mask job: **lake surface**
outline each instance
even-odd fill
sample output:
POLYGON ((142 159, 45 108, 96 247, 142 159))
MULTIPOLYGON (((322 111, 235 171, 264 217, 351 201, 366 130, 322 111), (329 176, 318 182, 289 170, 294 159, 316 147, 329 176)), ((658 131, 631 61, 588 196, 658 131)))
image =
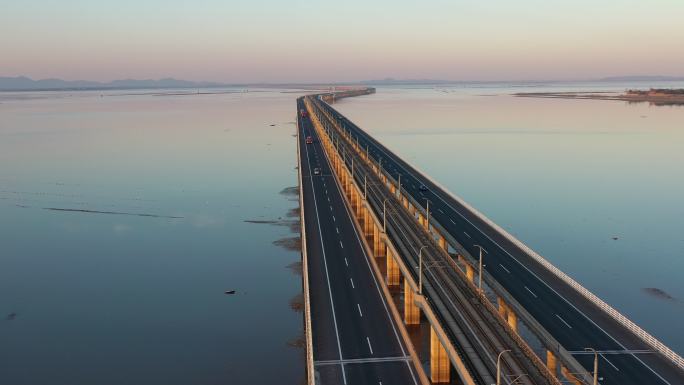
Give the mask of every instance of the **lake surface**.
POLYGON ((303 350, 296 346, 303 335, 301 314, 293 310, 302 287, 296 264, 300 259, 299 252, 274 245, 273 241, 294 236, 288 212, 298 206, 297 195, 279 193, 286 187, 297 185, 295 135, 296 94, 277 90, 243 93, 238 90, 225 90, 231 93, 204 95, 169 95, 174 91, 87 92, 0 93, 0 384, 16 385, 215 384, 300 383, 304 378, 303 350), (276 220, 275 225, 244 222, 276 220), (237 290, 235 295, 223 294, 228 290, 237 290))
MULTIPOLYGON (((0 93, 0 384, 25 385, 215 384, 300 383, 304 377, 301 313, 295 311, 300 301, 299 252, 272 243, 293 238, 291 210, 298 206, 295 195, 280 192, 296 183, 295 92, 227 89, 225 93, 177 95, 182 91, 0 93)), ((632 85, 603 84, 527 86, 494 84, 451 87, 379 87, 378 94, 342 100, 336 107, 411 162, 421 168, 682 354, 684 342, 677 320, 684 318, 684 288, 680 276, 684 268, 684 177, 684 109, 608 101, 515 98, 508 94, 522 91, 621 90, 632 85), (673 298, 654 296, 643 288, 659 288, 673 298)))
POLYGON ((589 83, 583 84, 515 85, 471 85, 447 87, 378 87, 377 94, 341 100, 334 107, 410 162, 426 172, 679 353, 684 353, 684 338, 680 320, 684 318, 684 202, 684 107, 661 107, 615 101, 524 98, 510 96, 515 92, 612 91, 653 86, 680 87, 684 84, 644 84, 589 83))

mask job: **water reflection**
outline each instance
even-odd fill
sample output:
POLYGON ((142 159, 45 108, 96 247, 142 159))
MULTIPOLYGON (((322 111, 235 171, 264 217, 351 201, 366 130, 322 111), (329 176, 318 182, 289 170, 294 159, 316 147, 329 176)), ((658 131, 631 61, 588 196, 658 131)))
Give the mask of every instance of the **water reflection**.
POLYGON ((100 96, 100 92, 0 94, 0 317, 0 384, 210 384, 297 383, 305 376, 301 350, 289 345, 301 335, 301 315, 291 310, 291 299, 300 291, 300 278, 286 266, 299 261, 299 253, 274 246, 272 241, 292 235, 292 225, 268 226, 244 222, 250 219, 285 218, 299 203, 277 192, 296 183, 294 124, 296 94, 277 91, 243 93, 227 90, 226 94, 165 96, 113 93, 100 96), (253 370, 267 360, 268 366, 253 370), (223 294, 236 289, 236 295, 223 294))

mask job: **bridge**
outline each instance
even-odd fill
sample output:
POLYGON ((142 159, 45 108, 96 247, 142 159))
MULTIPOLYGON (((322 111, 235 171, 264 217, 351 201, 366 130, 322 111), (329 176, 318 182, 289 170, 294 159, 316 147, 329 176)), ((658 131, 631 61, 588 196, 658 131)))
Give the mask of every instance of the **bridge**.
POLYGON ((302 225, 308 384, 420 384, 439 383, 472 384, 684 384, 684 360, 675 353, 472 207, 381 144, 333 108, 334 99, 374 93, 374 88, 365 88, 312 95, 297 99, 299 176, 302 225))

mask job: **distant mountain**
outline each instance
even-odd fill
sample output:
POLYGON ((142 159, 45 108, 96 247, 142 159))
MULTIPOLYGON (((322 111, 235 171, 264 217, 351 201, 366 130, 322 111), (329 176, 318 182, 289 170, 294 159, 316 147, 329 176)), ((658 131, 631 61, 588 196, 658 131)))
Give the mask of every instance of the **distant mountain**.
POLYGON ((684 81, 684 77, 680 76, 673 76, 651 75, 636 75, 632 76, 620 76, 606 77, 599 80, 601 81, 684 81))
POLYGON ((179 80, 171 78, 159 79, 160 80, 148 79, 143 80, 129 79, 117 80, 109 82, 100 82, 80 80, 69 81, 58 79, 47 79, 33 80, 27 77, 22 76, 20 77, 0 77, 0 91, 46 90, 77 89, 91 90, 102 89, 130 89, 153 88, 203 88, 229 86, 226 84, 211 82, 198 82, 179 80))
POLYGON ((425 79, 404 79, 384 78, 386 79, 369 80, 365 80, 360 82, 361 84, 370 85, 413 85, 436 84, 442 84, 457 83, 454 81, 445 80, 425 79))

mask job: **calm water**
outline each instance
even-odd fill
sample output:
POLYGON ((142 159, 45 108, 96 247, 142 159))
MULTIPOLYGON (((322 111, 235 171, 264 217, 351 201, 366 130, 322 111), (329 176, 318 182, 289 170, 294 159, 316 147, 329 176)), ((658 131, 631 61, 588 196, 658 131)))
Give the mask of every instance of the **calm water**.
POLYGON ((287 266, 299 261, 299 252, 283 250, 271 242, 294 235, 287 226, 248 223, 244 220, 277 220, 299 205, 295 197, 279 194, 283 188, 297 185, 294 118, 296 93, 266 92, 174 96, 126 95, 122 92, 38 93, 0 94, 0 383, 13 385, 216 384, 297 383, 304 379, 303 350, 293 346, 302 335, 301 314, 291 310, 291 301, 301 291, 300 276, 287 266), (48 208, 100 211, 105 213, 52 210, 48 208), (223 291, 237 289, 237 295, 225 295, 223 291))
MULTIPOLYGON (((560 84, 534 87, 499 85, 456 87, 378 88, 378 94, 339 101, 336 106, 341 112, 474 206, 678 352, 684 354, 684 334, 680 325, 684 315, 684 202, 684 107, 659 107, 613 101, 515 98, 510 93, 573 90, 622 90, 633 87, 646 88, 651 84, 560 84), (658 288, 672 297, 654 295, 645 288, 658 288)), ((666 84, 671 87, 684 87, 684 84, 666 84)))

